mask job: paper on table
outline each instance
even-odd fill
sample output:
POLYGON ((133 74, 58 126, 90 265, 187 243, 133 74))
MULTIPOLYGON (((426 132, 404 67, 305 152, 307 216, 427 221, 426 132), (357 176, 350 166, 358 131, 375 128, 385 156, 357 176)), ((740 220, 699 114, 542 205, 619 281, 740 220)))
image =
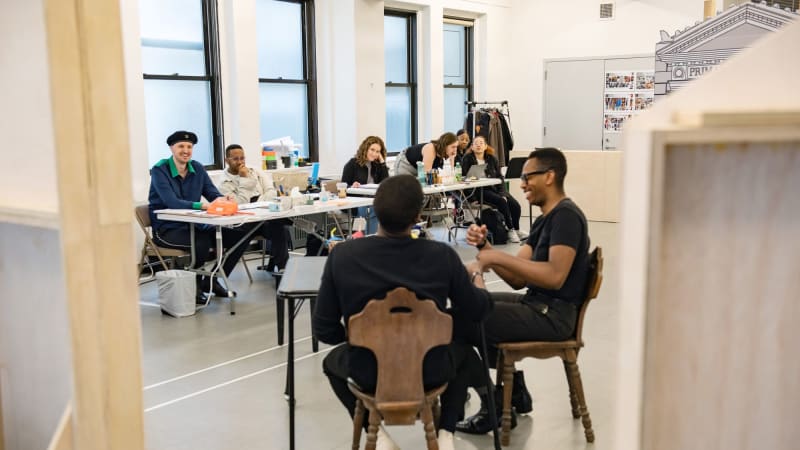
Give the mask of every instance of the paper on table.
POLYGON ((372 183, 370 184, 362 184, 358 187, 360 188, 371 189, 377 189, 379 186, 379 184, 372 183))

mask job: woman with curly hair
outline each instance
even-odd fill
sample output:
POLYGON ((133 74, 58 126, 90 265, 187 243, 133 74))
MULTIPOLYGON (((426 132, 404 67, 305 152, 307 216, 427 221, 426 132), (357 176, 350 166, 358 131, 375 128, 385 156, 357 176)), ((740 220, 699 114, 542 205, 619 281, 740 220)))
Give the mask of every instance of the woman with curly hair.
POLYGON ((388 169, 385 163, 387 151, 384 143, 382 139, 376 136, 368 136, 361 143, 354 158, 350 159, 343 168, 342 181, 353 187, 358 187, 363 184, 378 184, 389 176, 388 169))

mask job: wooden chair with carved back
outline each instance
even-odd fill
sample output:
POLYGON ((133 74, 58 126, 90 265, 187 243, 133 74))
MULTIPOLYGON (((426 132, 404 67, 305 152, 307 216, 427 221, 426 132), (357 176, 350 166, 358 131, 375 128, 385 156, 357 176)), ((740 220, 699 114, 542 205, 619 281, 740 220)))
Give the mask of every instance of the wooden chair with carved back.
POLYGON ((582 338, 582 329, 587 308, 591 300, 597 297, 603 278, 602 274, 603 264, 602 248, 596 247, 590 256, 589 275, 585 292, 585 296, 578 313, 578 318, 574 335, 568 340, 555 342, 537 341, 505 343, 498 344, 497 381, 503 380, 503 408, 501 438, 502 445, 506 446, 510 445, 512 388, 516 362, 528 357, 543 359, 554 357, 560 357, 563 362, 569 389, 569 394, 573 418, 581 418, 583 425, 587 442, 594 442, 595 437, 586 403, 580 374, 577 363, 577 357, 580 350, 584 345, 582 338))
POLYGON ((431 348, 451 343, 452 321, 450 316, 439 310, 433 300, 418 300, 414 292, 402 287, 398 287, 389 292, 384 300, 371 300, 361 312, 350 317, 348 331, 350 345, 367 348, 374 353, 377 363, 377 382, 374 394, 362 391, 352 380, 348 380, 350 389, 358 399, 353 424, 353 450, 359 449, 365 409, 369 410, 369 421, 366 450, 375 450, 378 428, 382 420, 386 425, 414 425, 418 416, 423 422, 428 449, 439 449, 436 441, 434 412, 438 412, 438 396, 447 388, 446 384, 424 392, 422 369, 424 357, 431 348))

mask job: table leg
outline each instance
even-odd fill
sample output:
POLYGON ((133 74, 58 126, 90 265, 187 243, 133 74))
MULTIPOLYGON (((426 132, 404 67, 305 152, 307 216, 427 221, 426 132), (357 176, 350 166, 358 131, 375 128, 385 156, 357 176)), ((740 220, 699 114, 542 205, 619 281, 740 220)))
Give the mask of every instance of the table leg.
POLYGON ((290 444, 290 449, 294 450, 295 446, 295 407, 294 384, 294 314, 295 305, 294 298, 288 297, 289 322, 288 325, 288 349, 287 376, 289 400, 289 422, 290 444))
POLYGON ((224 263, 225 258, 222 233, 222 227, 217 225, 215 234, 216 240, 217 261, 216 265, 212 270, 212 278, 218 271, 225 283, 225 286, 228 291, 229 304, 230 308, 230 315, 236 315, 235 306, 235 297, 234 293, 230 288, 230 284, 226 274, 222 267, 224 263))

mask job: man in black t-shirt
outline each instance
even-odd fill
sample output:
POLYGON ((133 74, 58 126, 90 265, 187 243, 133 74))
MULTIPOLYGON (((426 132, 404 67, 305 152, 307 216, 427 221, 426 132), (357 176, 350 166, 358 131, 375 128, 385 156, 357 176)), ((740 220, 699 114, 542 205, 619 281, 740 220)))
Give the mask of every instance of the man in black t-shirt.
MULTIPOLYGON (((423 239, 412 239, 410 230, 419 219, 424 194, 417 179, 409 175, 399 175, 385 179, 376 192, 374 207, 379 223, 378 235, 340 243, 328 256, 312 320, 314 335, 321 341, 332 345, 346 342, 346 325, 350 316, 361 311, 371 299, 381 299, 392 289, 401 286, 413 291, 419 299, 432 299, 441 310, 446 310, 448 297, 453 308, 460 312, 456 321, 464 320, 473 325, 485 317, 491 309, 489 294, 484 288, 482 270, 468 274, 457 253, 444 243, 423 239)), ((462 417, 467 388, 473 382, 464 378, 463 368, 470 361, 481 363, 469 344, 454 342, 448 346, 436 347, 427 352, 423 365, 423 381, 427 389, 448 382, 448 387, 441 397, 439 449, 453 449, 453 434, 458 417, 462 417)), ((347 378, 351 377, 366 391, 375 389, 377 374, 376 362, 372 353, 365 348, 351 347, 346 343, 334 349, 324 359, 323 368, 335 393, 352 417, 356 399, 347 386, 347 378)), ((396 448, 381 427, 378 436, 378 449, 396 448)))
MULTIPOLYGON (((567 170, 566 160, 562 152, 554 148, 542 148, 531 153, 523 168, 521 186, 530 204, 538 206, 543 214, 536 219, 525 243, 515 256, 492 248, 486 239, 487 231, 485 226, 472 225, 467 232, 467 242, 480 250, 475 261, 467 266, 470 271, 483 271, 492 270, 514 289, 528 288, 526 293, 491 293, 496 306, 484 323, 490 363, 496 363, 496 344, 502 342, 531 341, 557 341, 569 338, 573 335, 588 274, 589 262, 589 242, 587 222, 583 213, 565 194, 563 185, 567 170)), ((491 431, 486 405, 487 387, 478 383, 475 387, 484 402, 480 412, 457 424, 457 430, 466 433, 481 434, 491 431)), ((532 401, 526 388, 521 371, 514 373, 514 390, 512 405, 518 414, 532 411, 532 401)), ((455 336, 465 336, 467 341, 477 343, 477 333, 473 326, 454 331, 455 336)), ((470 369, 477 372, 472 380, 484 380, 476 374, 482 368, 475 366, 470 369)))

